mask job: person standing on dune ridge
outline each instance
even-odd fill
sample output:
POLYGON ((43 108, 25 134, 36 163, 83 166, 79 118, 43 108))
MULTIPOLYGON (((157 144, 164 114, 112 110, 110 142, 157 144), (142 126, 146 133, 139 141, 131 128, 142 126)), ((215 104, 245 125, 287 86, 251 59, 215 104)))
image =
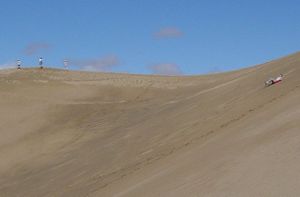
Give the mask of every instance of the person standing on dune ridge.
POLYGON ((21 69, 21 60, 17 60, 17 69, 21 69))
POLYGON ((67 71, 68 69, 68 60, 66 59, 65 58, 63 62, 64 63, 64 67, 67 71))
POLYGON ((39 63, 40 69, 43 69, 43 58, 41 56, 39 59, 39 63))

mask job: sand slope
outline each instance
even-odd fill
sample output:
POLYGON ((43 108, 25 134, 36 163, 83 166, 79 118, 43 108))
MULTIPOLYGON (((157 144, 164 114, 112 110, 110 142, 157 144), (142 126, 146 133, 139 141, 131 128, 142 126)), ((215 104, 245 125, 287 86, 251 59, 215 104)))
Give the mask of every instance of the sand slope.
POLYGON ((101 73, 74 72, 49 69, 1 70, 0 76, 0 196, 193 196, 300 196, 300 52, 287 57, 261 65, 237 71, 212 75, 184 77, 170 77, 101 73), (282 73, 286 76, 282 83, 267 88, 263 86, 264 79, 282 73))

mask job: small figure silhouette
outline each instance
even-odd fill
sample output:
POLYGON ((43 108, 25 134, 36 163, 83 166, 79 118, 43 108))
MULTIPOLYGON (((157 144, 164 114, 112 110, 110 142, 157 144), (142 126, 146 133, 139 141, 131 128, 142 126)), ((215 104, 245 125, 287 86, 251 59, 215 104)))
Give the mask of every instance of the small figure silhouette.
POLYGON ((39 59, 39 63, 40 69, 43 69, 43 58, 41 56, 39 59))
POLYGON ((68 60, 66 58, 63 63, 64 63, 64 67, 67 71, 68 67, 68 60))
POLYGON ((19 60, 17 60, 17 69, 21 69, 21 61, 19 60))

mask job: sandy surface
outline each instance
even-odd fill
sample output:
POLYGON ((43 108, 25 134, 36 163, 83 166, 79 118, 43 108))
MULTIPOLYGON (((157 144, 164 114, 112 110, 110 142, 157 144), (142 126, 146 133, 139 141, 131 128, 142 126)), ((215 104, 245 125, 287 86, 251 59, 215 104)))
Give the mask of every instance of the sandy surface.
POLYGON ((300 52, 287 57, 261 65, 237 71, 212 75, 184 77, 171 77, 65 71, 50 69, 0 70, 0 196, 126 196, 130 197, 153 196, 300 196, 300 52), (282 83, 266 88, 263 80, 281 73, 285 75, 282 83))

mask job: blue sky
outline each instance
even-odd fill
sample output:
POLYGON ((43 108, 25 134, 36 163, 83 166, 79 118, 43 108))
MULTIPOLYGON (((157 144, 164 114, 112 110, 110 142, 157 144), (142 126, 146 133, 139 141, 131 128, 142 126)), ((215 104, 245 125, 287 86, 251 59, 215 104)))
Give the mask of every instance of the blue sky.
POLYGON ((44 59, 45 66, 62 67, 64 59, 69 59, 70 69, 76 69, 151 74, 184 74, 191 75, 230 70, 250 66, 268 61, 298 51, 300 42, 300 22, 299 1, 259 0, 234 0, 141 0, 0 0, 0 65, 4 67, 13 64, 17 59, 21 59, 24 66, 34 66, 41 55, 44 59))

